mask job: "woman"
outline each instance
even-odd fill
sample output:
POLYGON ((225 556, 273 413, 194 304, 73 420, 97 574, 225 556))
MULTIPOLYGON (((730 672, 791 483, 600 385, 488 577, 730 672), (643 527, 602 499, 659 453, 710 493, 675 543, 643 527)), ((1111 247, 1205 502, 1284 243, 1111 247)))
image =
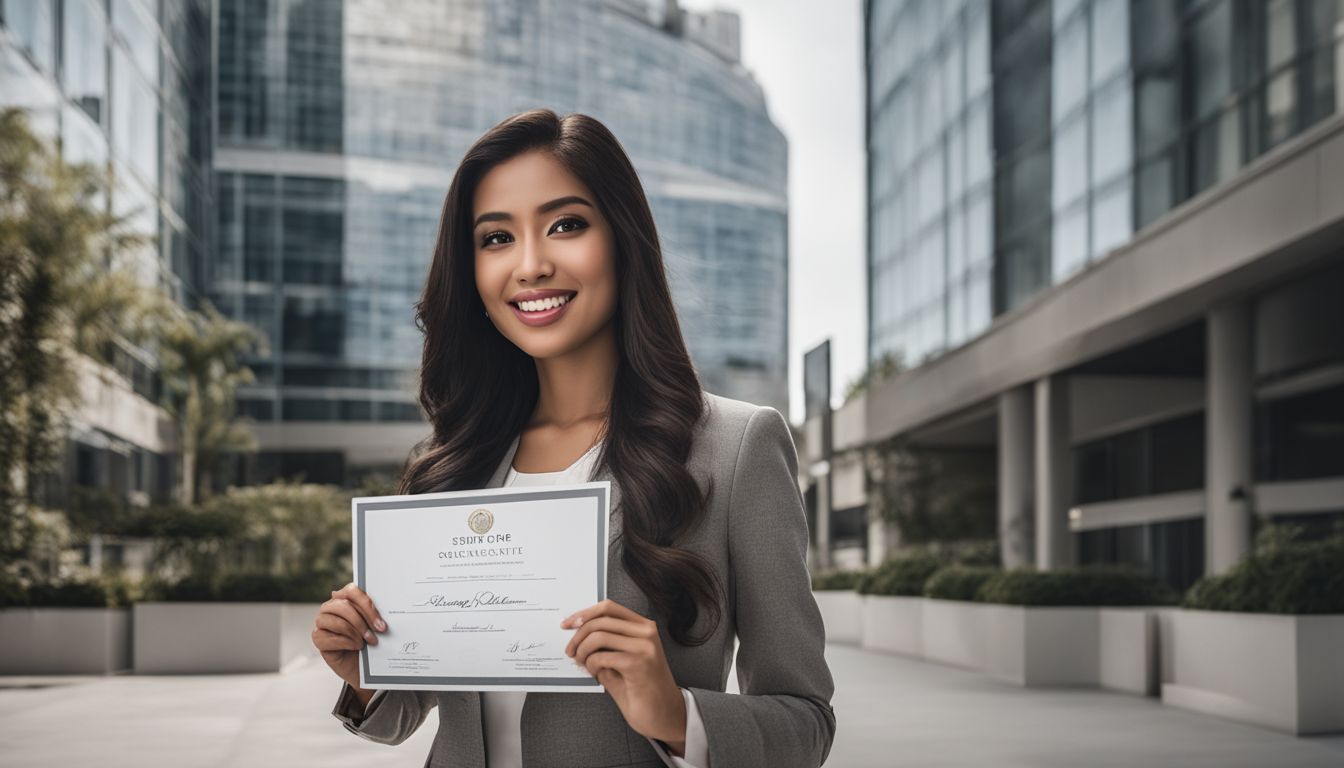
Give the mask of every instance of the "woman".
POLYGON ((561 626, 576 629, 565 652, 603 683, 606 694, 464 692, 359 690, 358 651, 388 629, 372 600, 352 583, 335 592, 317 616, 313 642, 344 684, 333 712, 349 730, 371 741, 398 745, 438 707, 439 725, 427 766, 670 766, 697 768, 785 768, 821 765, 834 739, 833 680, 824 657, 824 631, 806 567, 807 532, 791 432, 779 411, 703 392, 679 330, 651 213, 636 172, 613 134, 590 116, 533 110, 506 119, 479 139, 460 163, 444 203, 438 240, 416 318, 425 340, 419 397, 434 429, 405 471, 399 494, 501 486, 528 480, 613 482, 608 600, 576 610, 561 626), (736 638, 739 694, 725 693, 736 638))

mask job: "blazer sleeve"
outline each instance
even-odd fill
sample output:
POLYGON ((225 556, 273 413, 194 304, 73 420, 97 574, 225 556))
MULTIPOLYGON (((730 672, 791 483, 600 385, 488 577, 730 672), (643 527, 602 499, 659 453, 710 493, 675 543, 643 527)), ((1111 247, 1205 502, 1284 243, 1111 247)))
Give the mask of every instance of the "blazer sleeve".
POLYGON ((418 729, 438 702, 431 691, 391 690, 379 691, 370 701, 366 711, 349 684, 344 682, 332 713, 348 731, 376 743, 395 745, 402 743, 418 729))
POLYGON ((741 694, 691 687, 706 731, 710 765, 759 768, 814 768, 823 764, 833 743, 836 721, 831 703, 835 685, 825 657, 825 633, 821 614, 812 592, 806 560, 809 537, 803 500, 797 481, 798 458, 790 429, 779 410, 762 405, 748 419, 729 493, 729 583, 734 596, 738 645, 735 664, 741 694))

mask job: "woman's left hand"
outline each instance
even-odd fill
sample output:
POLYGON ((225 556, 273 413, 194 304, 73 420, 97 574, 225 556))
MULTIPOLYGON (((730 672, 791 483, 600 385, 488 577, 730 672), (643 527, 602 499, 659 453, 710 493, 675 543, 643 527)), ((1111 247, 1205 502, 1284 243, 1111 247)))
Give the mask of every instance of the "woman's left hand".
POLYGON ((578 627, 564 652, 593 674, 615 701, 631 728, 642 735, 665 742, 679 755, 684 753, 686 722, 685 702, 664 655, 657 624, 628 608, 608 599, 570 615, 560 624, 564 628, 578 627))

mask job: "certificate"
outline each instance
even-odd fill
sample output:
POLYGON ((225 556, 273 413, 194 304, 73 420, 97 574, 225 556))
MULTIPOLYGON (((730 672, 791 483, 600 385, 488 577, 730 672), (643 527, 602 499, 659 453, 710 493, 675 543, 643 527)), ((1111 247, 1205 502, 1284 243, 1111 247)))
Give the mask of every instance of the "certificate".
POLYGON ((610 481, 354 498, 352 502, 354 582, 368 594, 389 628, 360 652, 360 687, 371 689, 604 692, 601 683, 563 651, 575 631, 559 626, 564 617, 606 598, 610 481))

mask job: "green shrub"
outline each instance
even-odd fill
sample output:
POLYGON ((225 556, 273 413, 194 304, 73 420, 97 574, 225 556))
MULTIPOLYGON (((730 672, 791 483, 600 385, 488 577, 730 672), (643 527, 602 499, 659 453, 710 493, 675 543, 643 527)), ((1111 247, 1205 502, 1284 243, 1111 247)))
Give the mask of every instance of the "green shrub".
POLYGON ((981 602, 1029 606, 1117 606, 1174 604, 1178 598, 1169 587, 1146 572, 1126 567, 1087 567, 1080 569, 1065 569, 1049 571, 1018 569, 1003 571, 988 578, 977 590, 975 598, 981 602))
POLYGON ((940 569, 930 576, 924 586, 924 596, 931 598, 949 600, 974 601, 980 587, 992 577, 1001 572, 999 568, 988 566, 951 565, 940 569))
POLYGON ((816 591, 830 591, 851 590, 855 589, 864 572, 859 570, 844 571, 840 570, 825 571, 814 574, 812 578, 812 589, 816 591))
POLYGON ((294 576, 256 572, 241 572, 227 575, 214 582, 201 577, 191 576, 172 582, 153 582, 146 590, 147 599, 174 602, 322 602, 330 598, 330 592, 350 579, 343 580, 330 574, 314 574, 306 576, 294 576))
POLYGON ((1257 538, 1257 550, 1240 561, 1227 572, 1202 578, 1189 589, 1181 605, 1191 609, 1287 614, 1325 614, 1344 613, 1344 537, 1337 536, 1317 541, 1298 541, 1278 531, 1257 538))
POLYGON ((867 572, 859 581, 855 588, 862 594, 898 596, 918 596, 923 594, 924 585, 927 578, 945 564, 938 557, 925 553, 915 553, 889 559, 867 572))
POLYGON ((48 580, 26 583, 12 577, 0 578, 0 607, 117 607, 129 605, 132 597, 124 580, 116 578, 84 578, 61 580, 48 580))

